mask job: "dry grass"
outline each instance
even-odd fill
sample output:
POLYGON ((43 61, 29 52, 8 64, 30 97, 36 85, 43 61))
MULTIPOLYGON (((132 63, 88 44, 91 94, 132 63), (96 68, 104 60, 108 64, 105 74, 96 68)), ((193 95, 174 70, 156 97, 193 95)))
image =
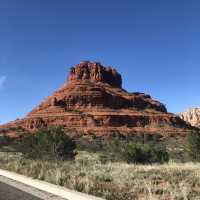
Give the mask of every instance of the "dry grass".
POLYGON ((103 164, 99 161, 99 157, 97 154, 85 152, 80 152, 76 157, 75 161, 69 161, 53 163, 49 162, 35 161, 24 159, 19 155, 0 153, 0 168, 10 170, 16 172, 35 178, 43 180, 73 189, 83 192, 106 198, 108 200, 189 200, 200 200, 200 164, 191 163, 179 164, 171 162, 163 165, 139 165, 120 163, 111 163, 103 164))

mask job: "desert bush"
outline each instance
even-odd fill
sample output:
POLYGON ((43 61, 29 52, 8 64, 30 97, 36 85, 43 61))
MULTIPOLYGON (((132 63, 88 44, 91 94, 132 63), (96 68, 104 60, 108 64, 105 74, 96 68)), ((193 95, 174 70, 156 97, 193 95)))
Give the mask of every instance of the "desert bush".
POLYGON ((158 143, 155 143, 151 141, 143 143, 143 142, 136 140, 137 141, 131 140, 133 141, 124 140, 114 139, 110 141, 109 141, 104 148, 104 149, 106 153, 101 153, 100 158, 101 163, 105 163, 108 161, 124 161, 128 163, 144 163, 142 164, 151 163, 163 163, 168 161, 169 159, 169 155, 165 146, 158 143))
POLYGON ((186 151, 187 151, 189 158, 193 161, 200 161, 200 131, 193 131, 195 132, 190 132, 192 133, 188 134, 187 139, 186 151))
POLYGON ((59 127, 55 126, 56 127, 44 128, 43 128, 37 131, 33 134, 28 133, 19 138, 18 139, 16 143, 16 147, 18 151, 23 153, 22 154, 27 158, 36 159, 42 159, 47 160, 54 159, 58 160, 62 159, 73 158, 75 155, 75 150, 76 146, 74 141, 68 136, 65 133, 62 127, 58 126, 59 127))
POLYGON ((79 137, 81 138, 76 138, 76 146, 78 150, 92 152, 98 152, 103 150, 104 142, 104 140, 100 138, 95 138, 95 135, 94 134, 90 134, 91 136, 91 138, 87 138, 79 137))
POLYGON ((5 135, 1 135, 3 136, 0 136, 0 148, 6 146, 10 145, 13 141, 14 139, 9 137, 5 135))
POLYGON ((158 146, 151 144, 145 144, 133 143, 129 143, 123 148, 122 153, 122 154, 124 158, 127 163, 144 163, 142 164, 149 163, 163 163, 168 161, 169 159, 169 155, 166 149, 165 148, 158 145, 158 146))

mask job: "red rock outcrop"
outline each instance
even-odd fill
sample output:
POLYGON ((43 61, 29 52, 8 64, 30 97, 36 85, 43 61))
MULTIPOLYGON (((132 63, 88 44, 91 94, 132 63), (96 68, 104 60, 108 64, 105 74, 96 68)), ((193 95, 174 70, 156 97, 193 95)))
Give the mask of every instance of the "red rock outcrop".
POLYGON ((115 69, 110 67, 106 68, 101 65, 102 64, 95 62, 96 63, 92 63, 88 61, 84 61, 74 67, 71 68, 69 78, 68 77, 69 83, 80 81, 88 80, 94 83, 98 83, 100 82, 109 84, 114 87, 118 87, 121 88, 122 84, 122 80, 121 76, 115 69))
POLYGON ((15 128, 19 126, 26 130, 33 131, 38 128, 53 125, 63 125, 68 133, 73 134, 74 136, 94 134, 97 136, 108 136, 117 133, 128 135, 142 132, 143 133, 159 133, 164 135, 185 134, 191 127, 176 115, 167 113, 167 110, 163 104, 151 98, 151 96, 143 93, 130 93, 122 89, 122 79, 120 74, 113 68, 107 68, 96 62, 91 62, 85 61, 71 68, 68 79, 61 88, 56 91, 28 114, 24 119, 14 121, 0 127, 0 132, 14 133, 15 128))

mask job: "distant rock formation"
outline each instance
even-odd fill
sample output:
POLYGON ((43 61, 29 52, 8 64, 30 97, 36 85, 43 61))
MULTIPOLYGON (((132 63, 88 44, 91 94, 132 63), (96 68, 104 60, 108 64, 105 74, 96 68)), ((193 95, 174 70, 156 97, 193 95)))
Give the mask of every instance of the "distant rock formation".
POLYGON ((30 112, 25 118, 0 126, 0 133, 15 134, 15 127, 21 127, 26 130, 33 131, 39 128, 54 125, 62 125, 66 130, 66 132, 71 134, 75 137, 79 137, 81 135, 95 135, 101 137, 106 137, 117 133, 125 135, 131 135, 139 133, 158 133, 166 136, 177 135, 185 135, 191 128, 191 126, 184 122, 179 116, 168 113, 164 104, 152 99, 150 95, 138 92, 130 93, 122 89, 122 79, 120 74, 113 68, 105 68, 101 63, 85 61, 71 68, 68 78, 64 85, 30 112))
POLYGON ((189 109, 185 112, 179 114, 180 117, 184 120, 189 123, 193 126, 199 127, 200 129, 200 107, 196 107, 198 108, 191 108, 189 109))

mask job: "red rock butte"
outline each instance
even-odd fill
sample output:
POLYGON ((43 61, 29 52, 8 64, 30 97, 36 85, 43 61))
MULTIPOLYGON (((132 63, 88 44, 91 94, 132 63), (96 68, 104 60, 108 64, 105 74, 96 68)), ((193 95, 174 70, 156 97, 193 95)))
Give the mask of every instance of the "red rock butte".
POLYGON ((132 93, 128 92, 122 88, 122 80, 121 76, 114 68, 101 66, 103 65, 98 62, 94 62, 84 61, 71 68, 68 78, 62 87, 56 91, 28 114, 25 118, 16 120, 7 124, 0 126, 0 133, 11 135, 15 134, 16 127, 20 127, 31 132, 39 128, 54 125, 62 125, 68 133, 75 137, 86 135, 95 135, 101 137, 106 137, 118 133, 124 135, 129 135, 141 133, 147 133, 151 134, 158 133, 165 136, 180 135, 185 135, 192 127, 176 115, 169 113, 164 105, 158 101, 152 99, 151 96, 143 93, 136 92, 132 93))

